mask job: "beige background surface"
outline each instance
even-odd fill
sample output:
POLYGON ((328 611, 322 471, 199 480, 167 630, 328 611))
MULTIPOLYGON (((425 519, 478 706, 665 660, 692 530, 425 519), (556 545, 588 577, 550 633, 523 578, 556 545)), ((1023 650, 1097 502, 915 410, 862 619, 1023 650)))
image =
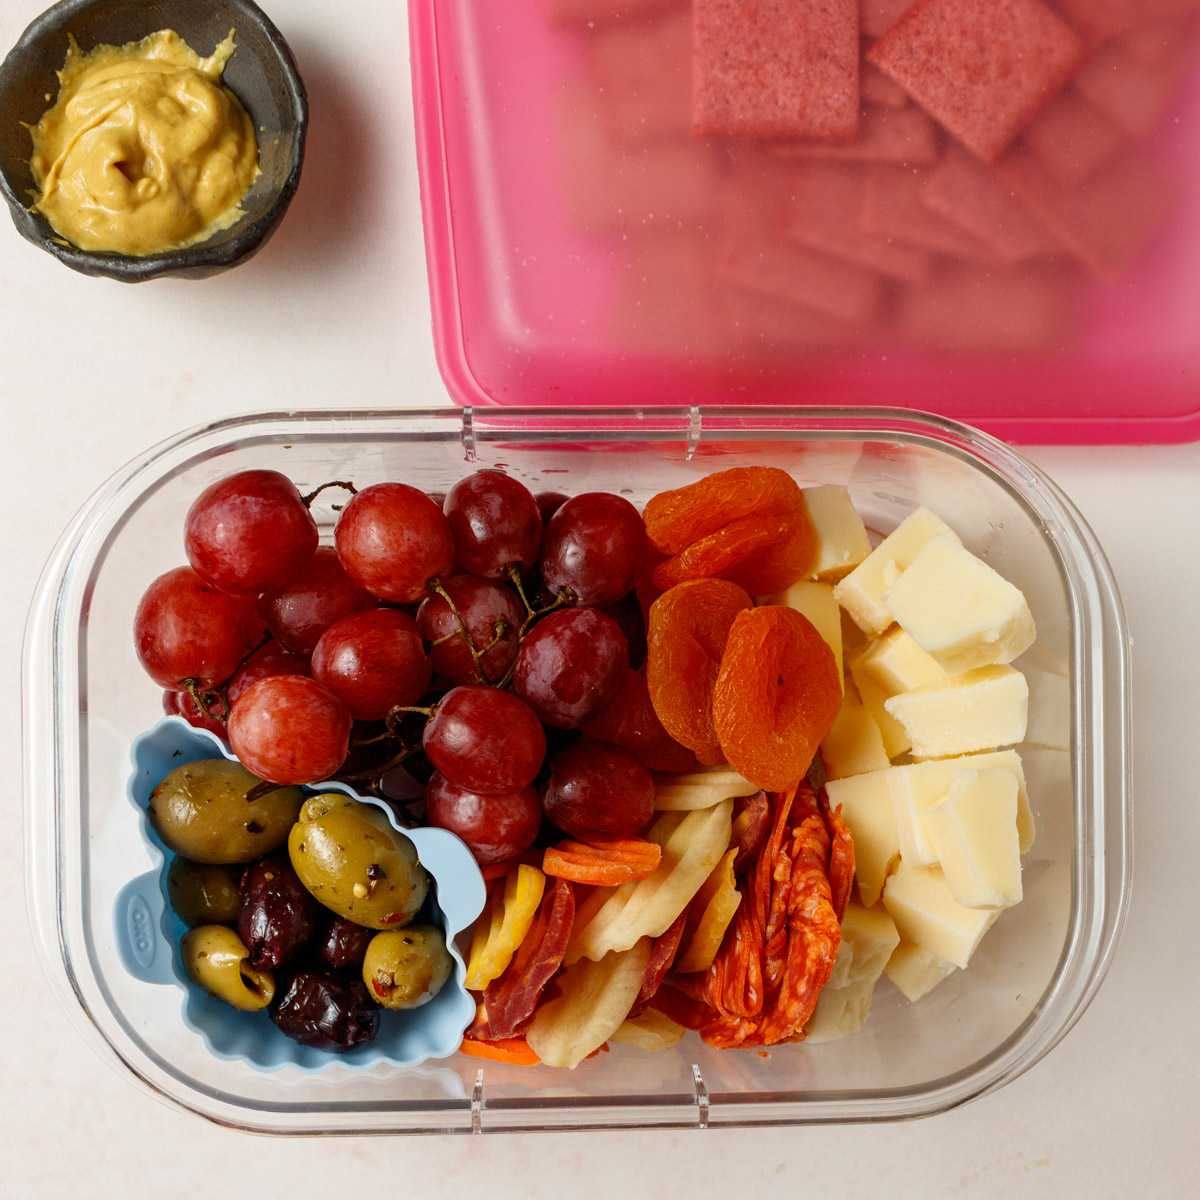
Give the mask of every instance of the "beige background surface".
MULTIPOLYGON (((164 1105, 84 1045, 45 987, 27 925, 20 835, 20 648, 26 611, 46 555, 73 513, 112 472, 154 442, 214 417, 276 407, 429 405, 446 400, 433 355, 414 157, 405 6, 394 0, 271 0, 270 11, 293 44, 311 94, 314 121, 303 187, 281 231, 256 261, 218 280, 130 288, 74 275, 6 229, 0 229, 0 448, 8 513, 0 579, 0 744, 8 768, 0 846, 0 906, 6 938, 0 960, 0 1194, 9 1197, 136 1197, 171 1192, 200 1200, 247 1196, 579 1197, 758 1194, 857 1197, 1072 1197, 1194 1194, 1200 1099, 1195 1080, 1200 1062, 1200 926, 1196 864, 1200 844, 1196 758, 1200 649, 1195 616, 1200 585, 1195 523, 1200 507, 1200 447, 1031 451, 1093 523, 1121 583, 1133 635, 1136 882, 1129 920, 1108 980, 1074 1031, 1041 1063, 999 1092, 951 1113, 905 1125, 674 1133, 282 1140, 243 1136, 164 1105)), ((42 0, 1 0, 0 54, 43 7, 42 0)))

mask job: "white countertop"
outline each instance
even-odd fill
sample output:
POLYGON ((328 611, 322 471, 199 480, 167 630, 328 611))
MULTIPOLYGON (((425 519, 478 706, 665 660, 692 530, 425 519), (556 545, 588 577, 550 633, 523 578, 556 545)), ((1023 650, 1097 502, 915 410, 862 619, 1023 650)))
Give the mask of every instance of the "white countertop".
MULTIPOLYGON (((1200 800, 1190 757, 1197 744, 1200 568, 1194 526, 1200 507, 1200 446, 1132 448, 1034 448, 1028 452, 1073 498, 1105 546, 1123 593, 1134 643, 1133 771, 1136 879, 1131 912, 1108 979, 1076 1028, 1041 1063, 999 1092, 944 1115, 899 1125, 768 1130, 351 1139, 263 1139, 229 1131, 159 1102, 85 1046, 45 987, 26 920, 18 792, 10 787, 6 805, 8 835, 0 845, 0 911, 9 932, 0 970, 0 1193, 12 1197, 152 1195, 168 1187, 195 1200, 241 1195, 482 1195, 501 1200, 537 1193, 589 1197, 747 1192, 853 1197, 1194 1195, 1199 1115, 1200 920, 1195 865, 1200 846, 1200 800)), ((150 444, 215 417, 270 408, 436 405, 447 399, 433 356, 413 144, 405 7, 394 0, 270 0, 269 9, 294 48, 310 93, 313 120, 302 187, 282 228, 256 260, 218 279, 128 287, 75 275, 7 229, 0 229, 0 442, 10 514, 0 578, 0 649, 10 684, 0 695, 0 737, 13 781, 21 758, 20 648, 27 607, 47 553, 72 515, 108 476, 150 444), (380 81, 385 81, 389 121, 379 122, 380 81)), ((43 7, 42 0, 2 0, 0 54, 43 7)))

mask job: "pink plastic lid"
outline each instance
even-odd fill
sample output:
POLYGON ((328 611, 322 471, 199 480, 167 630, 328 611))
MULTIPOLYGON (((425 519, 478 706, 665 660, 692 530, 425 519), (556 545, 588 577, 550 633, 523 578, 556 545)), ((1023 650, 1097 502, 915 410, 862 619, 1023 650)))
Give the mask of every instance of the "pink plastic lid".
POLYGON ((679 0, 411 0, 410 19, 418 154, 436 353, 451 396, 462 405, 752 404, 898 406, 936 412, 1021 443, 1188 442, 1200 437, 1200 85, 1192 28, 1176 18, 1089 42, 1083 65, 994 169, 985 167, 884 77, 874 75, 859 142, 871 139, 873 161, 839 161, 738 138, 695 139, 687 131, 692 54, 689 6, 679 0), (1033 232, 994 208, 996 181, 1033 221, 1033 232), (913 161, 897 162, 896 137, 906 138, 913 161))

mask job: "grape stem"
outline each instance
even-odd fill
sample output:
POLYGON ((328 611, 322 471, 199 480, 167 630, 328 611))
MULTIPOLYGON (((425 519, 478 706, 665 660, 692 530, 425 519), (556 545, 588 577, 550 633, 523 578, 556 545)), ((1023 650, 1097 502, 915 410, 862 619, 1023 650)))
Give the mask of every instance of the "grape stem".
MULTIPOLYGON (((481 652, 477 648, 462 616, 452 598, 439 578, 428 580, 427 587, 444 600, 456 622, 458 632, 464 640, 473 663, 477 679, 480 683, 487 684, 492 683, 482 666, 482 657, 494 646, 499 635, 481 652)), ((439 645, 444 638, 432 644, 439 645)))
POLYGON ((301 498, 306 507, 310 507, 315 500, 324 490, 335 487, 339 487, 348 491, 353 495, 357 494, 357 490, 354 484, 348 481, 331 481, 321 485, 313 491, 301 498))
POLYGON ((247 803, 253 802, 265 795, 271 792, 279 789, 285 785, 278 784, 263 780, 247 791, 246 796, 247 803))
POLYGON ((201 714, 217 720, 227 721, 230 713, 230 708, 227 696, 227 685, 223 684, 210 689, 201 688, 199 679, 194 676, 180 681, 201 714), (221 707, 221 714, 213 714, 210 706, 219 700, 221 707))

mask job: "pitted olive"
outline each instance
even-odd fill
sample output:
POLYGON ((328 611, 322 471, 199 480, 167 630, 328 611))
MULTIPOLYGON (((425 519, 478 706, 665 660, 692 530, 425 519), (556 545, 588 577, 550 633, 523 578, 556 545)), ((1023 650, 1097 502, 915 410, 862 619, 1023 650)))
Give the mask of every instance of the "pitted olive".
POLYGON ((275 983, 272 972, 251 967, 247 948, 235 930, 223 925, 205 925, 188 931, 181 940, 181 953, 186 972, 193 981, 219 999, 241 1010, 258 1011, 266 1008, 274 997, 275 983))
POLYGON ((419 862, 413 842, 393 828, 381 810, 341 794, 329 793, 306 799, 288 838, 289 857, 299 878, 318 901, 336 913, 360 925, 380 930, 407 925, 421 908, 429 887, 429 876, 419 862))
POLYGON ((368 946, 363 965, 363 978, 372 996, 382 1007, 390 1009, 411 1009, 421 1006, 438 994, 450 976, 454 966, 442 933, 432 926, 421 924, 402 929, 376 933, 368 946))
POLYGON ((238 763, 223 759, 209 759, 181 765, 168 774, 153 790, 147 807, 150 823, 161 840, 175 853, 194 862, 213 864, 248 863, 283 844, 303 802, 303 792, 297 787, 275 788, 251 801, 246 796, 262 782, 238 763))
POLYGON ((170 904, 181 920, 189 927, 210 924, 233 924, 237 920, 240 903, 238 882, 239 872, 228 865, 197 863, 181 857, 175 857, 167 872, 167 887, 170 904))

